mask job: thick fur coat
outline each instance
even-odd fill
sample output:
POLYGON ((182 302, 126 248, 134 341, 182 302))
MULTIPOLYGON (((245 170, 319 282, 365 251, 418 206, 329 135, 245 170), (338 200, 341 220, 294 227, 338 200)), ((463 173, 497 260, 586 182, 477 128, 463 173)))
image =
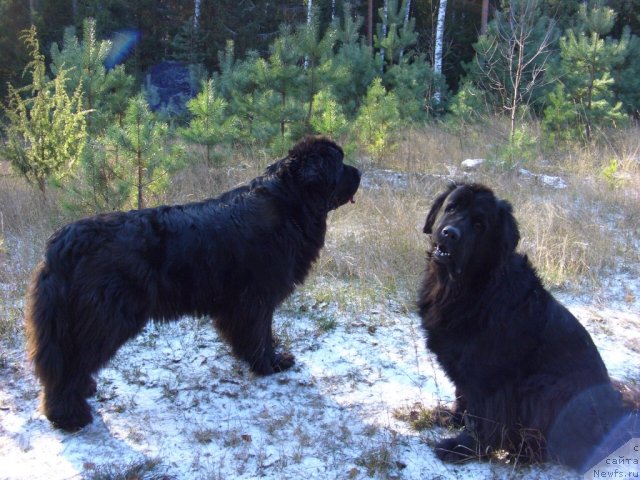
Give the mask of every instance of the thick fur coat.
POLYGON ((288 156, 268 167, 264 175, 217 198, 195 203, 100 215, 65 225, 49 239, 44 260, 36 269, 27 296, 26 327, 29 354, 43 388, 42 405, 45 414, 56 426, 70 430, 78 429, 93 420, 86 398, 96 392, 94 374, 111 359, 121 345, 138 334, 149 320, 170 321, 185 315, 206 315, 212 317, 219 332, 230 344, 235 355, 246 361, 254 373, 266 375, 289 368, 295 363, 292 354, 275 352, 272 325, 274 310, 305 278, 324 244, 328 213, 353 199, 359 185, 360 171, 343 163, 343 151, 337 144, 323 137, 308 137, 292 148, 288 156))
POLYGON ((452 413, 454 421, 466 428, 457 436, 437 443, 436 452, 442 460, 454 462, 485 456, 496 450, 507 450, 522 460, 560 462, 582 471, 603 458, 632 435, 638 435, 637 417, 630 412, 640 406, 640 394, 627 390, 626 405, 613 383, 590 335, 572 314, 546 291, 527 257, 515 252, 520 236, 510 203, 495 197, 489 188, 476 184, 454 184, 436 198, 428 214, 424 229, 430 240, 425 276, 420 290, 418 306, 428 346, 456 387, 457 401, 452 413))

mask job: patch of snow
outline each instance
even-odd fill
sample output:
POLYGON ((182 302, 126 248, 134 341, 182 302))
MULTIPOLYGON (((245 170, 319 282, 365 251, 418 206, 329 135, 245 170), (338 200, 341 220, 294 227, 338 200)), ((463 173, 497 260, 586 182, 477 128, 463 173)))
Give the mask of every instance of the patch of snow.
POLYGON ((435 174, 413 173, 401 172, 388 169, 372 169, 364 172, 361 181, 362 188, 375 190, 381 188, 388 188, 401 191, 406 190, 409 186, 424 185, 428 185, 433 179, 450 179, 453 171, 448 167, 449 174, 435 174))
MULTIPOLYGON (((153 471, 172 478, 369 478, 442 479, 481 478, 578 478, 574 473, 552 465, 519 468, 516 474, 510 466, 475 462, 459 466, 441 463, 433 454, 430 444, 448 433, 441 429, 417 433, 393 413, 418 403, 429 407, 453 399, 454 389, 426 348, 418 318, 380 305, 355 317, 325 306, 322 315, 336 320, 335 327, 325 332, 308 312, 285 311, 276 316, 276 330, 297 358, 297 365, 290 371, 267 377, 253 377, 242 362, 236 360, 206 321, 187 318, 173 324, 150 324, 139 337, 126 344, 98 378, 98 395, 90 401, 95 421, 75 435, 54 430, 46 419, 36 412, 38 386, 20 352, 10 356, 0 381, 0 479, 62 479, 84 475, 93 468, 159 459, 153 471)), ((589 328, 613 376, 637 379, 637 345, 640 323, 637 304, 611 302, 605 309, 596 304, 572 303, 569 297, 568 307, 589 328)))
POLYGON ((529 171, 521 167, 518 172, 522 178, 529 179, 540 183, 546 186, 558 189, 564 189, 568 187, 567 183, 561 178, 556 176, 552 176, 544 174, 536 174, 529 171))

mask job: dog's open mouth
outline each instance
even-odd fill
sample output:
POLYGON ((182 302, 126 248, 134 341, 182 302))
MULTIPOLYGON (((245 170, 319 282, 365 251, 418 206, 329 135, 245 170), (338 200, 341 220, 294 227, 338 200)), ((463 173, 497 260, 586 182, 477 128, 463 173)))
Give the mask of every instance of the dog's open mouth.
POLYGON ((433 257, 440 260, 450 260, 451 256, 451 254, 444 245, 440 244, 436 244, 436 246, 433 252, 433 257))
POLYGON ((345 197, 341 199, 339 198, 334 198, 330 203, 330 210, 333 210, 338 208, 349 203, 353 204, 356 203, 355 200, 355 193, 354 196, 345 197))

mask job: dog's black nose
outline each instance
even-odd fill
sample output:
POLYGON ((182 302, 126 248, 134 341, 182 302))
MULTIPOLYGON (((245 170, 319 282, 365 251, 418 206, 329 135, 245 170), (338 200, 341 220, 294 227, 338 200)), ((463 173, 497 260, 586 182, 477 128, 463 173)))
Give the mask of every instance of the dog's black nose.
POLYGON ((453 241, 456 241, 460 239, 461 234, 458 228, 448 225, 443 228, 441 232, 442 236, 453 241))

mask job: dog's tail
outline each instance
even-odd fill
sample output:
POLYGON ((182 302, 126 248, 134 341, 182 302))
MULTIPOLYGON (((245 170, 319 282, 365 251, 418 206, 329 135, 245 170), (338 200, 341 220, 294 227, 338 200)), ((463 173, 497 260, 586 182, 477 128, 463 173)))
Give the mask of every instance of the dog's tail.
POLYGON ((62 384, 64 372, 64 351, 69 351, 66 345, 69 341, 66 303, 65 280, 51 270, 47 262, 41 262, 36 269, 27 293, 25 321, 25 327, 28 355, 33 364, 36 375, 45 386, 52 389, 62 384))

